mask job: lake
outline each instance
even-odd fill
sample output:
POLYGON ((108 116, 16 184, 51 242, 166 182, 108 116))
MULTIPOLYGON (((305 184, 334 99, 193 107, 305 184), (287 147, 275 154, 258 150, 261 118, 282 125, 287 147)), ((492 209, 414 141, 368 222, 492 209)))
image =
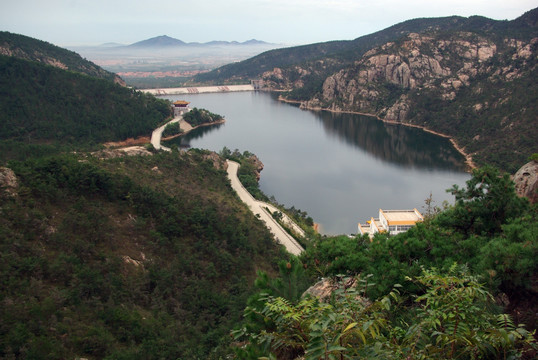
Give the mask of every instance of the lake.
POLYGON ((278 101, 275 94, 260 92, 238 92, 169 96, 163 97, 174 101, 180 99, 191 102, 190 107, 203 108, 226 117, 226 124, 198 129, 181 138, 168 142, 166 146, 187 146, 219 151, 225 146, 231 150, 249 151, 257 155, 265 166, 261 174, 260 189, 269 196, 273 195, 279 203, 306 211, 321 226, 320 233, 329 235, 357 233, 357 223, 378 216, 379 209, 417 209, 423 213, 426 199, 432 194, 434 204, 440 206, 446 200, 453 204, 453 197, 445 191, 454 184, 463 185, 470 176, 465 170, 465 159, 453 147, 447 139, 425 132, 420 129, 384 123, 372 117, 358 115, 302 110, 296 106, 278 101))

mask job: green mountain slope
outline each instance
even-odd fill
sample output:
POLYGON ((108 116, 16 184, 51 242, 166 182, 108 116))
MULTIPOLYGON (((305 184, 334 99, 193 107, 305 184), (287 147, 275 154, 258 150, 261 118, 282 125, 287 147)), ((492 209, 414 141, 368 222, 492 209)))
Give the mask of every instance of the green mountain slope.
POLYGON ((23 157, 29 146, 41 145, 45 147, 54 144, 59 146, 91 144, 122 140, 131 137, 146 136, 170 115, 170 109, 167 103, 154 97, 118 85, 110 81, 60 69, 39 63, 0 55, 0 143, 2 150, 0 161, 8 159, 11 153, 20 153, 23 157))
POLYGON ((263 224, 255 218, 234 193, 227 178, 223 160, 213 154, 197 151, 102 159, 114 151, 87 152, 105 142, 147 135, 170 115, 170 103, 100 78, 13 56, 0 56, 0 164, 0 210, 0 358, 64 359, 69 358, 108 359, 220 358, 228 352, 230 330, 240 320, 246 300, 253 292, 253 281, 258 269, 274 272, 274 264, 285 255, 263 224))
POLYGON ((467 18, 455 16, 440 18, 424 18, 409 20, 392 26, 386 29, 348 41, 332 41, 268 51, 252 58, 239 62, 226 65, 207 73, 197 75, 194 79, 195 82, 203 82, 224 83, 230 81, 248 81, 253 78, 261 77, 264 71, 270 71, 274 68, 285 68, 306 63, 311 63, 317 60, 329 61, 330 65, 325 68, 327 72, 354 61, 355 58, 359 57, 372 48, 394 40, 413 32, 421 32, 430 30, 445 31, 486 31, 494 29, 504 30, 506 21, 497 21, 478 16, 467 18))
POLYGON ((102 160, 92 157, 61 156, 48 159, 10 163, 18 179, 17 196, 0 198, 0 302, 0 357, 59 359, 83 357, 93 359, 218 358, 229 341, 229 331, 240 319, 246 299, 252 292, 256 268, 274 272, 271 264, 282 256, 265 227, 246 208, 231 189, 224 170, 217 170, 205 153, 191 152, 102 160))
POLYGON ((47 42, 22 35, 2 31, 0 34, 0 54, 37 62, 54 66, 62 69, 86 74, 95 77, 110 80, 124 85, 124 81, 115 74, 105 70, 93 63, 83 58, 78 54, 69 50, 54 45, 47 42))
POLYGON ((167 104, 152 97, 120 86, 108 81, 102 80, 40 64, 11 57, 0 56, 0 63, 0 98, 2 111, 0 125, 2 139, 52 139, 64 141, 104 141, 119 140, 143 134, 150 134, 152 130, 169 115, 169 109, 167 104))
POLYGON ((469 154, 478 165, 492 164, 512 173, 524 163, 531 154, 538 151, 537 118, 536 100, 537 96, 536 78, 538 31, 537 25, 538 9, 534 9, 512 21, 498 21, 476 16, 467 18, 455 17, 410 20, 370 35, 346 42, 334 42, 268 52, 243 62, 226 66, 195 78, 200 81, 244 81, 250 78, 260 77, 267 89, 288 91, 283 96, 289 100, 299 102, 303 108, 367 113, 390 121, 422 126, 450 136, 469 154))

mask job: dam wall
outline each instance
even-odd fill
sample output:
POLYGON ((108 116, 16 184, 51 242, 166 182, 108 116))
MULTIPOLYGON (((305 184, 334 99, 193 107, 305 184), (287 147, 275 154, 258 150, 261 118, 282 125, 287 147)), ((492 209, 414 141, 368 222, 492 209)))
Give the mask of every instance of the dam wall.
POLYGON ((188 94, 209 93, 230 92, 249 91, 253 91, 255 90, 254 86, 249 84, 250 85, 240 85, 214 86, 186 87, 170 88, 148 89, 143 89, 140 91, 147 93, 152 94, 156 96, 163 95, 175 95, 188 94))

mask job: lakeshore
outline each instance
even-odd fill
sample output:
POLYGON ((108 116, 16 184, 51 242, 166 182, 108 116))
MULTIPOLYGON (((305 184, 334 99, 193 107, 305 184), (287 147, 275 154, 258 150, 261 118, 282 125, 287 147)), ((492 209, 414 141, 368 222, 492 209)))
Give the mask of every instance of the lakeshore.
MULTIPOLYGON (((470 170, 478 168, 474 163, 471 155, 466 152, 456 141, 453 137, 430 129, 424 126, 384 119, 377 115, 363 112, 334 110, 326 108, 305 106, 303 101, 288 100, 279 95, 278 100, 287 103, 300 105, 301 109, 317 111, 327 111, 337 113, 343 113, 354 114, 372 117, 385 123, 397 125, 402 125, 417 128, 429 133, 448 139, 454 148, 465 158, 465 162, 470 170)), ((193 94, 216 93, 251 91, 255 91, 254 85, 224 85, 222 86, 210 86, 188 87, 169 88, 149 89, 143 89, 140 91, 158 96, 193 94)), ((164 138, 164 142, 187 133, 183 133, 172 137, 164 138)))
POLYGON ((326 111, 336 113, 342 113, 353 114, 371 117, 376 118, 376 119, 385 123, 396 125, 401 125, 420 129, 428 133, 448 139, 454 148, 465 158, 465 162, 470 170, 476 169, 478 167, 474 163, 470 154, 466 153, 464 149, 460 146, 458 144, 454 138, 450 136, 430 129, 424 126, 413 124, 384 119, 374 114, 367 113, 354 111, 350 111, 334 110, 327 108, 315 107, 311 107, 305 106, 303 101, 298 101, 286 99, 280 95, 278 99, 283 102, 292 104, 299 105, 301 109, 316 111, 326 111))
POLYGON ((463 185, 468 178, 464 159, 448 140, 415 128, 403 126, 389 126, 374 118, 351 114, 343 114, 326 111, 305 111, 278 101, 278 95, 265 91, 167 96, 162 98, 172 101, 182 100, 190 102, 190 106, 207 109, 226 116, 226 125, 211 131, 194 131, 171 142, 162 142, 167 147, 188 145, 192 147, 218 152, 225 147, 255 153, 265 164, 259 187, 265 193, 274 196, 288 207, 293 206, 305 211, 321 225, 320 234, 349 234, 358 232, 356 224, 360 219, 367 218, 381 207, 397 209, 420 207, 422 200, 427 198, 431 192, 436 204, 454 200, 445 190, 455 185, 463 185))

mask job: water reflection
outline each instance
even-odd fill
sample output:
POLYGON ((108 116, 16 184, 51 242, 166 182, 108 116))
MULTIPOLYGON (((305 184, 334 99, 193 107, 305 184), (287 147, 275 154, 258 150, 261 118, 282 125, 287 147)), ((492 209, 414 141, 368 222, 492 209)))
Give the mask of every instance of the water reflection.
POLYGON ((225 125, 224 123, 221 123, 209 126, 204 126, 194 129, 188 133, 182 136, 166 141, 166 146, 170 147, 175 146, 179 148, 190 148, 191 141, 202 138, 204 136, 214 131, 216 131, 221 127, 225 125))
POLYGON ((435 136, 420 129, 400 125, 388 124, 371 117, 354 114, 344 114, 325 112, 316 112, 318 120, 322 122, 324 128, 327 133, 336 136, 340 139, 367 152, 377 158, 400 166, 409 167, 465 170, 464 157, 451 145, 448 139, 435 136))
POLYGON ((168 97, 172 100, 185 99, 194 107, 203 108, 226 117, 226 123, 218 126, 201 128, 175 140, 173 144, 219 151, 225 146, 231 149, 247 150, 256 154, 265 165, 260 182, 260 188, 268 195, 274 195, 279 202, 307 211, 322 227, 323 234, 355 233, 358 221, 364 221, 377 214, 380 208, 393 209, 420 208, 432 192, 436 206, 444 200, 453 201, 453 197, 444 191, 454 184, 463 185, 470 175, 463 171, 465 166, 463 157, 455 150, 447 140, 415 128, 386 124, 374 118, 351 114, 305 111, 278 101, 266 93, 246 93, 223 93, 168 97))

